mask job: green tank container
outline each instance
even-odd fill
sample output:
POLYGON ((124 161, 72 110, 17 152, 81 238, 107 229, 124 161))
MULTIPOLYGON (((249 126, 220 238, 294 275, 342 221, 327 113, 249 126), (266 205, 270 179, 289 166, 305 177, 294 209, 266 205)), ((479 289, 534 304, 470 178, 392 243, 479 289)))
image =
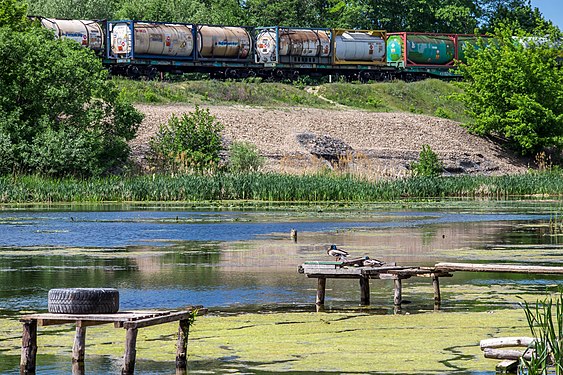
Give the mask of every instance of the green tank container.
POLYGON ((453 62, 455 55, 455 42, 450 37, 446 36, 409 35, 407 35, 407 59, 417 64, 438 65, 445 65, 453 62))
POLYGON ((407 55, 407 65, 411 64, 422 65, 446 65, 452 63, 455 57, 455 40, 450 36, 401 33, 399 34, 388 36, 387 52, 388 62, 398 64, 404 60, 405 50, 407 55))
POLYGON ((491 45, 498 45, 498 41, 494 38, 483 36, 478 37, 476 36, 458 36, 458 59, 464 63, 466 63, 467 58, 466 57, 465 52, 468 46, 472 46, 475 48, 479 48, 479 38, 483 39, 483 44, 485 48, 491 45))

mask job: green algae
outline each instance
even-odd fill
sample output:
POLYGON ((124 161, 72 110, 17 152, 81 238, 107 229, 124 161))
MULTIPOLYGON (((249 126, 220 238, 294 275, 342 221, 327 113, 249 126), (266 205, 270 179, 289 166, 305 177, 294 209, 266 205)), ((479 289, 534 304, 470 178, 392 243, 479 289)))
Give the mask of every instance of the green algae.
MULTIPOLYGON (((519 309, 505 309, 496 311, 478 312, 429 313, 408 315, 373 315, 358 313, 289 313, 243 314, 231 316, 208 315, 198 318, 191 330, 189 345, 190 369, 205 363, 206 369, 222 373, 222 366, 236 367, 252 371, 277 372, 313 372, 321 370, 338 373, 348 372, 352 373, 365 372, 415 374, 439 374, 463 370, 490 371, 496 366, 494 361, 484 359, 478 345, 481 339, 492 337, 528 335, 528 328, 523 311, 519 309)), ((177 325, 171 323, 139 330, 137 342, 137 358, 141 361, 146 360, 162 362, 162 366, 173 369, 177 325)), ((118 364, 124 347, 125 331, 108 325, 88 328, 86 357, 108 356, 118 364)), ((39 328, 39 354, 44 355, 70 358, 74 329, 69 325, 65 326, 39 328)), ((0 323, 0 358, 16 358, 19 354, 19 323, 13 319, 3 319, 0 323)))

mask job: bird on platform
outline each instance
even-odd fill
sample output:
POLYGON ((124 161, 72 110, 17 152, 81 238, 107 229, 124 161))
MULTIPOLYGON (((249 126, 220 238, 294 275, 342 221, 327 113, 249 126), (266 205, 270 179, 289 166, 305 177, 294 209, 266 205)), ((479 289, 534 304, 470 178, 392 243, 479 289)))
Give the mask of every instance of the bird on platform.
POLYGON ((349 253, 344 250, 340 249, 338 249, 336 245, 333 244, 327 251, 327 254, 336 258, 337 261, 346 261, 349 254, 349 253))
POLYGON ((363 261, 363 265, 365 266, 378 267, 384 266, 385 262, 375 259, 371 259, 367 255, 363 261))

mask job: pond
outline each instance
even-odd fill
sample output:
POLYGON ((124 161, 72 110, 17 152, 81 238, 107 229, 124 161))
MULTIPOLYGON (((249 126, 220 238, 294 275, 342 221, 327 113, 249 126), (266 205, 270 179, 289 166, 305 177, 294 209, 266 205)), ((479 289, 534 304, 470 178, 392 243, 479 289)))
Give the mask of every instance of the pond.
MULTIPOLYGON (((190 206, 174 205, 7 207, 0 211, 0 315, 13 320, 23 311, 47 311, 47 291, 52 288, 77 287, 114 287, 120 289, 120 309, 175 309, 192 305, 204 305, 214 314, 231 314, 245 312, 314 312, 316 281, 297 273, 298 264, 313 260, 332 260, 325 251, 333 243, 347 250, 354 256, 365 256, 402 265, 432 265, 441 261, 489 262, 511 262, 542 265, 561 265, 563 261, 559 239, 558 202, 545 201, 501 202, 472 201, 364 207, 358 209, 334 206, 290 208, 204 209, 194 210, 190 206), (296 243, 289 235, 291 229, 296 229, 298 234, 296 243)), ((515 296, 557 289, 558 280, 554 277, 496 274, 460 273, 449 279, 443 279, 443 311, 482 311, 509 307, 515 305, 515 296), (457 294, 449 290, 463 290, 457 294)), ((359 288, 355 280, 329 281, 326 304, 328 311, 339 312, 356 309, 359 301, 359 288)), ((428 279, 412 279, 404 282, 404 313, 414 314, 433 310, 428 279)), ((371 306, 365 310, 372 314, 392 314, 393 281, 372 281, 371 306)), ((101 356, 89 363, 88 373, 111 372, 115 363, 101 356)), ((58 373, 61 359, 50 358, 39 373, 58 373)), ((147 369, 145 373, 154 373, 155 369, 147 369)))

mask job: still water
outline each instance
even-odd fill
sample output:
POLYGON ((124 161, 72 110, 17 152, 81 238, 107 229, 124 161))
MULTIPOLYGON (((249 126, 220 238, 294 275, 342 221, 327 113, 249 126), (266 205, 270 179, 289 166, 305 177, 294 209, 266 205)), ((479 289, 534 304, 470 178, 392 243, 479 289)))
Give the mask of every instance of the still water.
MULTIPOLYGON (((312 260, 332 260, 325 251, 332 242, 347 250, 354 256, 366 256, 403 265, 432 265, 441 261, 492 262, 511 262, 544 265, 561 265, 563 261, 558 232, 554 228, 554 202, 520 202, 484 203, 450 204, 442 209, 437 203, 431 207, 378 207, 356 210, 321 208, 284 211, 279 209, 225 210, 193 210, 180 206, 153 207, 143 206, 80 208, 6 208, 0 212, 0 313, 5 318, 12 318, 24 311, 47 311, 47 291, 52 288, 77 287, 112 287, 120 289, 120 309, 174 309, 192 305, 204 305, 214 313, 286 311, 313 311, 316 282, 297 273, 298 264, 312 260), (298 232, 297 242, 291 240, 289 233, 294 227, 298 232)), ((522 294, 557 288, 557 278, 461 273, 450 279, 444 279, 444 310, 473 311, 504 307, 514 303, 512 298, 502 298, 502 293, 522 294), (490 297, 475 301, 471 297, 447 292, 447 285, 459 285, 477 290, 483 286, 498 285, 498 290, 492 289, 490 297)), ((359 303, 358 282, 346 280, 329 286, 326 303, 329 310, 345 310, 359 303)), ((412 279, 404 284, 405 311, 415 313, 432 309, 429 295, 408 292, 429 281, 412 279)), ((392 314, 392 282, 376 281, 381 284, 372 289, 372 313, 392 314)), ((102 358, 99 365, 90 364, 90 369, 109 369, 102 358)), ((56 369, 45 368, 46 373, 57 373, 56 369)))

